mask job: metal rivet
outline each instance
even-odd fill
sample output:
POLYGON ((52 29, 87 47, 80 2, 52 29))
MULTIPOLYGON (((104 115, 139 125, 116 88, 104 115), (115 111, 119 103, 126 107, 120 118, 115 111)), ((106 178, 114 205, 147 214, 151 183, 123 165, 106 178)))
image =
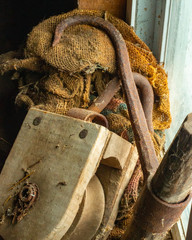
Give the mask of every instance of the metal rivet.
POLYGON ((33 121, 33 125, 38 126, 40 124, 41 120, 41 118, 40 117, 36 117, 33 121))
POLYGON ((87 129, 83 129, 79 134, 79 137, 82 139, 86 137, 88 133, 88 130, 87 129))

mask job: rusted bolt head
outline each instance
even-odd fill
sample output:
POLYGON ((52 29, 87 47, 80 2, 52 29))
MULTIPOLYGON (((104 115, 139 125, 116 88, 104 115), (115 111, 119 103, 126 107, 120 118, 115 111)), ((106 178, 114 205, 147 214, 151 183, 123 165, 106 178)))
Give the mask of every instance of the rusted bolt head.
POLYGON ((87 129, 83 129, 79 134, 79 136, 82 140, 83 139, 87 136, 88 132, 88 130, 87 129))
POLYGON ((41 120, 41 118, 40 117, 36 117, 33 121, 33 125, 36 126, 38 126, 40 124, 41 120))
POLYGON ((30 184, 26 184, 25 187, 24 185, 19 194, 20 201, 21 200, 23 202, 30 202, 32 199, 36 199, 38 195, 39 190, 36 184, 28 183, 30 184))

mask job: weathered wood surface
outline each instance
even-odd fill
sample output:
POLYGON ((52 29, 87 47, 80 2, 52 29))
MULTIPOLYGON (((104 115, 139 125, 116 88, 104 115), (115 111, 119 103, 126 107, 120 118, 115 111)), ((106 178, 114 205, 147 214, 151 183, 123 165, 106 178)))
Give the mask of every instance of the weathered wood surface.
MULTIPOLYGON (((121 154, 118 159, 119 161, 123 160, 124 167, 123 170, 114 167, 110 167, 106 165, 101 164, 98 169, 97 174, 103 186, 105 194, 105 206, 106 204, 104 215, 101 226, 96 235, 94 239, 101 240, 105 240, 114 226, 114 222, 117 216, 119 204, 120 200, 125 188, 129 182, 135 168, 138 157, 138 153, 136 147, 127 142, 120 138, 119 137, 119 141, 123 140, 122 141, 127 149, 127 151, 124 150, 121 154), (127 160, 124 163, 124 155, 127 156, 127 160)), ((112 136, 111 141, 112 139, 114 150, 116 145, 114 141, 113 143, 114 138, 112 136)), ((110 143, 110 139, 108 145, 111 149, 110 143)), ((107 148, 106 152, 108 152, 107 148)), ((105 157, 105 152, 104 154, 105 157)))
POLYGON ((152 187, 155 194, 160 198, 165 201, 169 203, 178 203, 184 200, 189 193, 191 189, 192 185, 192 114, 189 114, 182 125, 171 146, 164 157, 162 162, 155 175, 152 181, 152 187))
POLYGON ((104 153, 102 159, 101 163, 108 166, 119 169, 123 169, 126 163, 129 156, 132 145, 125 140, 121 138, 117 135, 116 134, 112 134, 109 141, 104 153))
POLYGON ((0 209, 0 218, 9 207, 11 210, 13 203, 13 197, 8 201, 8 197, 12 195, 24 185, 25 181, 15 187, 11 191, 7 190, 14 184, 24 177, 24 171, 28 170, 31 175, 28 181, 37 184, 40 190, 40 196, 34 206, 23 219, 21 222, 13 225, 11 223, 12 218, 7 217, 2 225, 0 225, 0 235, 6 240, 56 240, 62 239, 76 239, 81 232, 80 228, 84 228, 93 216, 90 212, 97 211, 98 217, 97 222, 95 219, 95 226, 91 226, 86 236, 95 234, 94 238, 99 239, 106 239, 114 224, 118 209, 118 205, 122 194, 131 177, 137 161, 138 155, 135 147, 120 137, 101 126, 76 119, 47 112, 35 109, 31 109, 24 121, 18 136, 10 153, 0 176, 0 205, 5 207, 0 209), (105 196, 105 209, 103 214, 102 206, 96 202, 94 210, 90 211, 96 197, 90 201, 96 188, 92 185, 91 189, 87 188, 89 182, 96 172, 102 185, 105 196), (87 199, 83 198, 87 191, 87 199), (101 164, 101 159, 104 164, 101 164))
MULTIPOLYGON (((30 177, 29 182, 36 183, 40 190, 40 196, 35 205, 23 219, 22 221, 14 225, 11 224, 11 219, 6 218, 4 224, 0 225, 0 235, 6 240, 53 240, 60 240, 71 225, 76 215, 87 185, 94 174, 97 168, 104 149, 109 137, 110 133, 106 128, 93 124, 55 114, 44 112, 39 110, 31 109, 24 121, 18 136, 10 153, 0 176, 0 206, 2 206, 7 198, 15 193, 17 187, 8 192, 9 187, 24 177, 24 171, 21 169, 28 169, 35 172, 30 177), (65 182, 64 185, 59 183, 65 182)), ((11 200, 4 206, 5 210, 13 205, 11 200)), ((0 217, 3 213, 2 207, 0 209, 0 217)))
MULTIPOLYGON (((69 240, 83 239, 87 240, 92 239, 103 240, 107 239, 108 236, 114 225, 115 220, 118 212, 119 202, 124 190, 128 183, 131 177, 135 167, 138 158, 138 154, 136 148, 128 142, 123 139, 112 132, 107 145, 104 151, 101 163, 96 173, 102 185, 104 191, 105 197, 105 208, 104 215, 101 222, 100 227, 93 238, 88 237, 89 233, 97 230, 97 228, 90 228, 94 223, 99 213, 99 209, 94 208, 94 201, 89 203, 84 201, 81 206, 77 215, 71 227, 62 240, 69 240), (89 206, 85 206, 86 203, 89 206)), ((101 193, 96 187, 92 186, 92 197, 95 193, 96 202, 102 206, 102 201, 100 201, 100 197, 101 193)))
MULTIPOLYGON (((165 202, 173 204, 183 202, 189 194, 192 186, 192 114, 189 114, 178 132, 173 142, 165 156, 157 171, 151 181, 151 186, 155 195, 165 202)), ((123 240, 143 240, 141 239, 150 240, 162 240, 166 233, 157 233, 149 232, 142 227, 133 216, 132 222, 128 228, 124 236, 123 235, 123 240)), ((141 206, 141 208, 145 208, 145 206, 141 206)), ((142 194, 140 198, 142 200, 142 194)), ((142 221, 140 219, 140 224, 142 221)))
POLYGON ((87 240, 92 239, 100 226, 101 222, 102 222, 105 206, 105 197, 104 193, 103 188, 98 178, 97 178, 95 174, 92 179, 90 181, 85 192, 85 194, 83 200, 81 204, 78 212, 70 228, 63 238, 61 239, 64 240, 78 240, 83 239, 87 240))
POLYGON ((126 21, 130 26, 131 24, 131 18, 132 14, 135 14, 132 12, 133 0, 127 0, 126 16, 126 21))
POLYGON ((120 18, 125 19, 126 13, 126 8, 127 0, 115 0, 117 1, 109 0, 96 0, 92 1, 88 0, 78 0, 78 8, 81 9, 98 10, 106 10, 115 16, 120 18))

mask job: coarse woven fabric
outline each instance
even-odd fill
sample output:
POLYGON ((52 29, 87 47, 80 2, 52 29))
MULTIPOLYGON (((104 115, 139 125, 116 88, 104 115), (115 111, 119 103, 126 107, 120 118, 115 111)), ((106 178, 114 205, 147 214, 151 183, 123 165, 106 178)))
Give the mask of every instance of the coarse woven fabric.
MULTIPOLYGON (((153 123, 154 129, 162 130, 168 128, 171 122, 168 85, 167 80, 167 76, 164 70, 157 62, 149 48, 140 39, 134 32, 132 28, 123 21, 113 16, 109 13, 104 11, 86 10, 73 10, 73 11, 56 16, 51 17, 34 27, 28 37, 25 50, 25 59, 14 60, 1 64, 0 69, 1 72, 6 72, 7 70, 25 68, 34 71, 44 71, 49 72, 54 70, 65 72, 69 75, 78 74, 91 74, 100 69, 111 74, 117 74, 115 51, 110 39, 103 31, 87 25, 79 25, 68 28, 63 34, 61 42, 53 48, 52 43, 55 29, 57 25, 64 19, 71 16, 80 15, 88 15, 101 17, 110 22, 119 30, 125 40, 130 59, 132 71, 140 73, 148 79, 153 88, 155 95, 155 99, 153 115, 153 123)), ((54 73, 53 75, 49 74, 49 81, 52 79, 52 86, 55 78, 54 73)), ((75 87, 71 91, 77 92, 77 85, 71 84, 75 87)), ((67 103, 62 105, 66 107, 69 102, 67 99, 67 103)), ((65 109, 59 112, 66 113, 65 109)), ((83 102, 79 107, 84 106, 83 102)), ((66 76, 67 82, 69 77, 66 76)), ((61 101, 61 96, 58 97, 61 101)))
MULTIPOLYGON (((153 88, 155 96, 155 100, 153 114, 153 125, 155 130, 163 130, 169 127, 171 122, 167 76, 164 70, 157 62, 152 53, 145 43, 140 40, 131 27, 121 20, 104 11, 79 10, 75 10, 71 12, 52 17, 35 26, 28 36, 24 56, 19 58, 16 53, 10 53, 0 56, 0 72, 3 73, 14 69, 19 74, 21 69, 25 69, 29 70, 28 75, 22 75, 18 77, 20 91, 15 100, 16 105, 28 109, 33 106, 45 110, 61 114, 65 114, 71 107, 89 107, 94 99, 101 94, 109 80, 115 75, 117 75, 115 50, 110 39, 103 31, 87 25, 79 25, 71 27, 64 31, 61 42, 56 46, 52 48, 52 43, 56 26, 64 19, 71 16, 80 15, 88 15, 101 17, 110 22, 119 30, 125 41, 130 59, 132 71, 140 73, 148 79, 153 88), (42 73, 34 79, 31 72, 42 73)), ((112 100, 102 113, 105 115, 109 123, 109 130, 121 135, 126 129, 129 142, 135 141, 129 118, 127 107, 125 103, 121 89, 112 100)), ((121 213, 121 226, 115 228, 110 235, 113 239, 120 239, 129 220, 129 213, 126 212, 130 206, 126 206, 121 213)), ((137 193, 141 170, 139 168, 137 176, 137 181, 133 181, 134 184, 128 186, 128 193, 125 192, 123 198, 128 202, 137 193)), ((152 138, 158 158, 164 142, 164 135, 160 136, 155 133, 152 138)))

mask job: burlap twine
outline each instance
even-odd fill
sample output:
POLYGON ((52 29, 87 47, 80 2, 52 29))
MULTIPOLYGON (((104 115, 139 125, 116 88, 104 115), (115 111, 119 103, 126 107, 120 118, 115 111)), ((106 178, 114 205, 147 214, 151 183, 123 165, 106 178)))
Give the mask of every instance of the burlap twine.
MULTIPOLYGON (((16 98, 15 102, 17 107, 28 109, 33 106, 42 109, 56 113, 65 114, 71 107, 81 107, 85 108, 89 107, 94 99, 101 94, 109 80, 115 75, 117 75, 115 51, 109 37, 102 31, 93 27, 85 25, 79 25, 68 28, 63 34, 61 42, 56 46, 52 48, 52 43, 55 29, 58 23, 69 16, 82 15, 90 15, 104 18, 112 23, 120 32, 125 40, 130 59, 132 71, 140 73, 148 79, 154 90, 155 98, 153 113, 153 125, 155 130, 162 130, 155 133, 152 137, 156 152, 159 157, 165 140, 162 131, 170 126, 171 120, 167 76, 164 70, 157 62, 152 53, 145 43, 141 41, 130 26, 121 20, 104 11, 78 10, 56 16, 51 17, 35 26, 28 36, 25 49, 22 57, 12 52, 0 56, 0 73, 3 74, 8 71, 12 70, 19 74, 17 78, 20 91, 16 98), (36 78, 31 77, 32 72, 38 72, 36 78)), ((129 139, 133 143, 134 139, 127 109, 121 89, 102 113, 106 116, 109 122, 109 129, 114 132, 120 135, 125 129, 128 133, 129 139)), ((138 186, 142 176, 140 166, 138 164, 129 186, 126 189, 120 205, 119 220, 122 223, 112 233, 110 239, 118 239, 118 236, 122 235, 130 215, 130 202, 134 203, 137 197, 138 186)))

